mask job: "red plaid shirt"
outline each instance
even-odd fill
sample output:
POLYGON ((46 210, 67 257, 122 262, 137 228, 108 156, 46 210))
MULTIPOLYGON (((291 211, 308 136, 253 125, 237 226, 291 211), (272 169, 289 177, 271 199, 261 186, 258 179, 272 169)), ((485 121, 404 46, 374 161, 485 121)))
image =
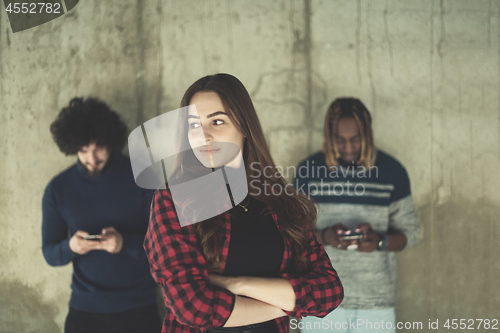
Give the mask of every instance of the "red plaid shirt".
MULTIPOLYGON (((194 230, 192 225, 180 227, 173 203, 166 190, 156 191, 152 205, 150 221, 144 244, 153 278, 162 288, 167 312, 164 320, 162 332, 203 332, 210 328, 223 326, 232 312, 236 296, 228 290, 211 285, 209 280, 207 264, 198 245, 194 230)), ((291 241, 287 238, 276 214, 271 211, 272 216, 283 238, 285 249, 280 271, 281 277, 289 280, 295 292, 296 302, 294 311, 286 311, 287 315, 300 318, 304 316, 325 316, 339 305, 343 298, 343 289, 339 278, 332 266, 322 246, 316 241, 312 228, 309 227, 309 243, 302 255, 307 259, 307 272, 300 274, 289 273, 292 260, 291 255, 291 241)), ((218 242, 220 251, 220 268, 218 274, 223 275, 229 247, 231 231, 230 214, 226 212, 220 215, 220 225, 218 242)), ((281 332, 289 332, 289 317, 283 317, 275 319, 281 332)))

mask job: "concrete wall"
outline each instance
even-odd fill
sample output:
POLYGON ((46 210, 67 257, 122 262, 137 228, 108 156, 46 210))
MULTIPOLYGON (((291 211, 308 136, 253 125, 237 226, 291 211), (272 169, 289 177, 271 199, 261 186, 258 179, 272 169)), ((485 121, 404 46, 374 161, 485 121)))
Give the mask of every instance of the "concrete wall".
POLYGON ((500 206, 500 0, 326 0, 182 1, 81 0, 77 7, 61 18, 13 35, 4 9, 0 14, 0 261, 0 332, 59 332, 67 312, 71 267, 52 268, 45 263, 41 251, 41 197, 48 180, 76 160, 60 153, 50 137, 49 126, 61 108, 74 96, 96 95, 106 101, 122 115, 131 129, 154 116, 176 108, 185 89, 199 77, 216 72, 229 72, 241 79, 251 93, 278 165, 289 167, 321 147, 323 118, 330 100, 340 96, 358 96, 373 113, 376 145, 399 159, 407 168, 422 229, 417 245, 399 255, 397 318, 402 321, 422 321, 425 333, 429 321, 452 319, 499 318, 500 298, 499 224, 500 206))

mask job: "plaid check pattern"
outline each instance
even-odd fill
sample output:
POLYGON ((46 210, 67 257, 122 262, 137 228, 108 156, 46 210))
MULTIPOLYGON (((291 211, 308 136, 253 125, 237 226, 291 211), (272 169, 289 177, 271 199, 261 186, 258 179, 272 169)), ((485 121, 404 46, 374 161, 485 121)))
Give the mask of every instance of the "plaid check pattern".
MULTIPOLYGON (((150 221, 144 244, 150 264, 151 273, 156 282, 161 286, 167 310, 163 325, 162 333, 203 332, 210 328, 223 326, 231 314, 235 300, 235 295, 225 289, 210 285, 207 264, 203 256, 192 225, 181 227, 178 221, 173 202, 166 190, 158 190, 152 203, 150 221)), ((273 218, 284 240, 285 249, 281 269, 281 277, 289 280, 293 287, 296 297, 296 305, 293 311, 286 312, 287 315, 300 318, 304 316, 325 316, 339 305, 343 298, 343 287, 323 248, 316 240, 311 227, 307 227, 309 231, 309 243, 302 255, 307 259, 307 269, 305 274, 290 273, 291 259, 291 242, 286 236, 276 214, 269 208, 273 218)), ((221 265, 217 273, 223 275, 229 247, 231 228, 229 211, 219 215, 219 228, 218 239, 221 265)), ((276 318, 280 332, 289 332, 289 317, 276 318)))

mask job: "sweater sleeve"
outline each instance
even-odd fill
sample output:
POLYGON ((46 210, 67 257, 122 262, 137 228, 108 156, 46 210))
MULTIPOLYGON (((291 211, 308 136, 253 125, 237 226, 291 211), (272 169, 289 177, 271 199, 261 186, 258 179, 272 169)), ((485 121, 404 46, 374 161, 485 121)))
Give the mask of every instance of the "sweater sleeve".
POLYGON ((77 256, 69 247, 68 227, 61 215, 54 197, 51 184, 49 184, 44 193, 42 201, 42 249, 44 257, 48 264, 52 266, 59 266, 68 264, 71 261, 77 256))
POLYGON ((306 316, 312 316, 323 317, 339 306, 343 299, 343 287, 339 278, 322 246, 317 241, 311 226, 307 225, 309 236, 309 242, 302 254, 306 259, 306 273, 298 274, 293 274, 285 273, 281 277, 288 279, 292 285, 296 298, 296 304, 293 311, 285 311, 287 315, 299 318, 306 316))
POLYGON ((416 241, 418 237, 418 218, 414 210, 414 206, 411 194, 409 178, 405 169, 401 167, 399 171, 395 189, 391 197, 391 202, 389 206, 389 227, 393 228, 402 232, 406 236, 407 240, 406 249, 412 246, 416 241))
POLYGON ((167 191, 157 191, 152 204, 150 221, 144 244, 152 275, 156 282, 162 287, 166 306, 170 309, 181 324, 204 329, 223 326, 231 314, 235 300, 235 295, 225 289, 213 286, 209 282, 207 264, 197 244, 196 236, 192 225, 181 227, 176 214, 173 203, 167 191))

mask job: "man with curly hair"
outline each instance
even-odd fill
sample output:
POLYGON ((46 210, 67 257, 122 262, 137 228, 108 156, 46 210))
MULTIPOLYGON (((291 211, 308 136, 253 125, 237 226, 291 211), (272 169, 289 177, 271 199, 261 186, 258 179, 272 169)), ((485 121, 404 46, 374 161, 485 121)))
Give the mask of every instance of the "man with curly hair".
POLYGON ((77 155, 77 162, 51 180, 46 188, 43 198, 42 244, 43 254, 49 265, 60 266, 73 262, 72 294, 69 303, 69 311, 65 324, 65 333, 102 332, 110 333, 115 332, 159 333, 161 328, 156 301, 156 284, 150 275, 148 261, 142 246, 148 223, 151 194, 135 185, 129 158, 120 154, 127 140, 127 128, 118 115, 104 103, 94 98, 73 98, 68 106, 62 109, 50 128, 54 139, 60 150, 67 155, 77 155))

